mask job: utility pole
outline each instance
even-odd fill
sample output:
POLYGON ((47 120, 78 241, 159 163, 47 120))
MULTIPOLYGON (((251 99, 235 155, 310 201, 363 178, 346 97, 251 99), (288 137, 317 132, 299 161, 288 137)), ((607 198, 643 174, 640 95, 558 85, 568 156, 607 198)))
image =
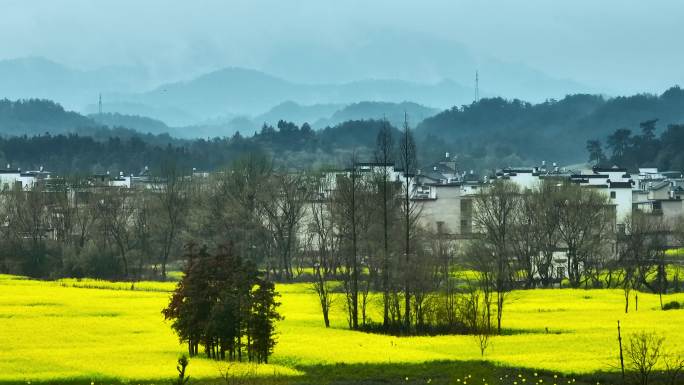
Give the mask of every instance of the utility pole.
POLYGON ((102 113, 102 96, 100 92, 98 102, 98 113, 101 117, 102 113))
POLYGON ((475 103, 479 102, 479 73, 476 69, 475 80, 475 103))

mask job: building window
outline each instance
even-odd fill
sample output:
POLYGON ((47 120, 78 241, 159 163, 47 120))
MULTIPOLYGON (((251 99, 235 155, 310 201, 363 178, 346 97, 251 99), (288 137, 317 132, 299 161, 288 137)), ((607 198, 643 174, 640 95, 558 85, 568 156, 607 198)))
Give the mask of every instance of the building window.
POLYGON ((611 199, 615 199, 616 197, 616 193, 615 191, 611 191, 610 193, 610 197, 611 199))
POLYGON ((461 234, 470 234, 472 230, 469 222, 467 219, 463 219, 460 221, 461 229, 461 234))

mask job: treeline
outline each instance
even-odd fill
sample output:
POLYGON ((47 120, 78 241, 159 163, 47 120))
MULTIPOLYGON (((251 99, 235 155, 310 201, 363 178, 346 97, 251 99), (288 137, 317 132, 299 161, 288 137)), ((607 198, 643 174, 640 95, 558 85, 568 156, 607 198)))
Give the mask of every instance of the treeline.
MULTIPOLYGON (((375 137, 382 124, 382 120, 351 120, 314 131, 307 122, 300 125, 282 120, 273 126, 266 124, 253 133, 251 126, 230 136, 189 140, 178 139, 166 134, 144 134, 119 125, 129 125, 134 128, 151 127, 158 131, 163 129, 163 123, 139 117, 127 117, 114 114, 95 115, 90 118, 65 110, 56 103, 43 100, 9 101, 4 99, 0 104, 0 130, 6 138, 0 141, 1 161, 26 169, 42 166, 60 173, 84 173, 105 171, 131 173, 145 166, 156 167, 163 152, 173 152, 177 158, 189 167, 208 170, 224 167, 242 154, 256 150, 268 153, 279 167, 290 169, 316 168, 344 164, 353 150, 363 157, 372 156, 375 137), (12 135, 21 137, 11 143, 7 142, 12 135), (70 151, 65 146, 71 144, 78 151, 70 151), (101 160, 92 154, 104 154, 101 160)), ((606 98, 601 96, 580 94, 536 104, 499 98, 487 98, 471 104, 446 110, 421 122, 419 117, 408 115, 409 121, 416 125, 417 159, 424 164, 442 156, 446 152, 458 154, 460 168, 484 171, 507 165, 538 163, 542 160, 574 163, 583 158, 583 147, 588 139, 603 138, 618 128, 635 126, 639 123, 658 117, 663 125, 677 125, 684 121, 684 90, 674 87, 659 95, 640 94, 627 97, 606 98)), ((663 153, 652 158, 654 162, 682 164, 678 154, 663 153)))
POLYGON ((669 219, 636 210, 618 224, 614 207, 606 195, 596 190, 568 182, 548 180, 532 190, 521 191, 513 182, 497 180, 474 198, 473 221, 479 235, 467 244, 463 252, 465 262, 478 273, 478 286, 481 291, 488 320, 490 312, 497 316, 497 330, 501 333, 501 320, 507 293, 514 289, 544 287, 566 284, 575 288, 621 288, 625 294, 625 312, 629 312, 630 294, 633 290, 647 290, 660 295, 662 308, 662 294, 682 290, 680 274, 668 270, 668 265, 682 263, 666 253, 667 249, 684 242, 684 218, 669 219))
MULTIPOLYGON (((439 223, 433 227, 422 222, 420 204, 407 197, 405 188, 411 177, 398 182, 387 181, 381 171, 369 177, 360 177, 351 167, 348 172, 336 178, 337 187, 327 198, 311 202, 310 222, 306 232, 314 270, 313 288, 317 291, 324 324, 329 325, 330 309, 336 298, 341 297, 349 328, 396 334, 471 333, 478 335, 483 352, 489 335, 503 332, 502 320, 508 296, 511 290, 561 286, 601 288, 622 288, 625 292, 626 312, 632 290, 647 290, 661 295, 673 290, 681 290, 681 277, 668 271, 667 266, 674 262, 665 252, 675 239, 684 240, 684 221, 666 221, 660 217, 637 212, 625 219, 624 227, 616 225, 616 212, 608 197, 599 191, 561 180, 550 180, 531 190, 522 190, 515 184, 506 180, 498 180, 485 186, 470 202, 473 221, 474 232, 468 240, 458 241, 452 237, 447 224, 439 223), (370 319, 368 309, 372 301, 382 301, 383 321, 370 319)), ((378 138, 377 161, 383 162, 383 145, 390 141, 378 138)), ((400 136, 399 164, 405 164, 400 136)))
POLYGON ((85 175, 110 172, 115 175, 121 172, 127 175, 140 173, 145 167, 158 170, 168 159, 175 159, 178 164, 186 168, 196 167, 201 170, 213 170, 226 166, 235 158, 248 151, 260 151, 259 147, 242 142, 229 139, 199 140, 194 143, 188 143, 172 140, 165 144, 155 144, 136 134, 123 139, 119 136, 82 136, 78 134, 58 135, 43 134, 45 135, 0 138, 0 159, 3 167, 8 163, 13 168, 20 168, 24 170, 35 170, 41 166, 57 175, 85 175))
POLYGON ((239 259, 258 268, 264 280, 309 280, 318 296, 324 323, 329 326, 329 313, 335 297, 341 297, 349 328, 399 334, 450 333, 472 332, 486 335, 500 329, 507 293, 514 289, 549 287, 562 283, 574 287, 619 287, 626 291, 647 289, 662 294, 681 287, 678 277, 669 275, 665 250, 671 237, 684 238, 682 222, 671 223, 638 212, 627 219, 624 231, 616 229, 614 208, 600 191, 552 180, 530 191, 522 191, 509 181, 497 180, 472 199, 471 209, 474 233, 469 241, 453 238, 448 223, 428 224, 421 220, 421 202, 411 199, 416 146, 408 129, 396 138, 387 124, 377 136, 373 159, 379 164, 396 163, 409 172, 394 180, 383 166, 371 173, 358 170, 355 157, 349 157, 349 169, 333 177, 311 172, 285 172, 275 169, 269 158, 255 153, 232 162, 231 167, 206 178, 191 175, 170 162, 150 182, 150 188, 132 189, 104 186, 78 178, 37 186, 29 191, 14 189, 2 191, 0 209, 4 225, 0 229, 0 272, 40 277, 81 276, 126 280, 163 279, 189 261, 182 248, 193 241, 213 251, 230 244, 230 252, 206 255, 239 259), (382 319, 373 319, 369 314, 377 293, 382 304, 382 319), (566 261, 559 265, 557 251, 564 251, 566 261), (460 274, 465 270, 475 271, 474 276, 460 274))
POLYGON ((640 167, 656 167, 661 170, 672 171, 679 171, 684 170, 684 154, 681 150, 684 146, 684 124, 671 124, 657 136, 657 118, 639 123, 639 130, 636 134, 632 130, 625 128, 617 129, 605 139, 605 145, 597 139, 587 141, 586 147, 589 154, 589 161, 599 164, 617 164, 635 171, 640 167))
MULTIPOLYGON (((306 123, 300 126, 290 122, 280 121, 276 126, 266 125, 246 138, 239 132, 230 137, 187 140, 173 138, 167 134, 143 134, 131 129, 118 126, 105 127, 95 121, 72 112, 64 111, 62 107, 52 102, 43 100, 12 101, 2 100, 0 104, 0 132, 6 135, 0 138, 0 164, 28 170, 41 167, 59 174, 83 174, 111 172, 115 173, 136 174, 145 167, 157 169, 171 156, 183 167, 211 171, 226 167, 235 159, 252 152, 261 152, 269 154, 280 169, 297 169, 316 168, 342 164, 354 148, 360 154, 367 156, 371 154, 375 136, 383 123, 375 120, 348 121, 316 132, 306 123)), ((109 123, 119 122, 116 115, 105 114, 97 116, 109 123)))
POLYGON ((179 246, 176 237, 180 236, 179 215, 186 215, 190 201, 190 191, 185 186, 189 181, 176 177, 169 177, 154 190, 132 190, 94 185, 89 181, 75 177, 58 183, 54 181, 48 186, 40 182, 28 191, 15 186, 2 192, 0 210, 3 221, 1 242, 0 269, 3 273, 23 274, 35 277, 54 278, 63 276, 78 277, 85 276, 112 279, 137 279, 166 276, 166 264, 171 256, 177 256, 176 252, 179 246))

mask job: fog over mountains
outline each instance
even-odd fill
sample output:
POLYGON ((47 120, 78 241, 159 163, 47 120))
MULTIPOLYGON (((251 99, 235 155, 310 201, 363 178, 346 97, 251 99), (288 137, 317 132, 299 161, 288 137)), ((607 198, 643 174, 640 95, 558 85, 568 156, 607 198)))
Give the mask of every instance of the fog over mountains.
MULTIPOLYGON (((77 70, 41 57, 30 57, 0 61, 0 96, 10 99, 41 98, 53 100, 72 110, 84 113, 98 112, 98 95, 102 95, 104 112, 140 115, 160 120, 171 126, 184 126, 219 122, 225 124, 238 117, 270 122, 280 119, 312 123, 328 119, 344 105, 365 101, 400 103, 408 101, 438 109, 470 103, 474 97, 474 84, 465 85, 449 79, 423 83, 394 79, 366 79, 337 83, 308 83, 291 81, 256 70, 236 67, 227 67, 184 80, 161 83, 144 67, 109 67, 92 70, 77 70), (281 114, 277 119, 273 113, 281 114)), ((496 76, 516 80, 507 82, 508 92, 489 91, 484 85, 479 92, 481 96, 498 95, 535 100, 528 90, 528 84, 535 84, 535 93, 546 90, 550 96, 559 96, 582 89, 581 85, 552 79, 545 75, 521 66, 508 66, 495 62, 487 62, 496 76)), ((472 70, 462 72, 462 76, 474 76, 475 62, 465 60, 459 61, 472 70)), ((368 48, 369 55, 375 50, 368 48)), ((412 63, 419 68, 421 63, 412 63)))

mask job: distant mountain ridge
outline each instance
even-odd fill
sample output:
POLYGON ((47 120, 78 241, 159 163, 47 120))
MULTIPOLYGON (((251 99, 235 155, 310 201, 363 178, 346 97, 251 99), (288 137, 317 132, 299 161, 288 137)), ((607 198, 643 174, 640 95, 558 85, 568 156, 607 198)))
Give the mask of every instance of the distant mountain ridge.
POLYGON ((222 119, 217 119, 189 126, 172 128, 173 133, 183 138, 217 136, 229 136, 239 132, 244 135, 258 130, 264 125, 276 126, 282 120, 300 125, 307 123, 313 128, 318 130, 338 125, 347 121, 378 120, 387 119, 394 127, 402 127, 405 113, 408 117, 410 126, 415 126, 426 118, 438 114, 440 110, 428 107, 412 102, 393 103, 389 102, 375 102, 365 101, 346 105, 342 104, 326 104, 304 105, 288 101, 277 105, 266 112, 253 118, 245 116, 229 116, 222 119))
MULTIPOLYGON (((397 80, 364 80, 340 84, 319 84, 315 85, 294 83, 254 70, 239 68, 225 68, 188 81, 165 84, 147 92, 136 94, 116 94, 106 95, 107 101, 115 103, 128 102, 160 109, 177 108, 184 111, 190 116, 210 118, 225 115, 239 115, 256 116, 279 104, 288 101, 303 105, 315 106, 349 104, 361 101, 400 103, 409 100, 416 103, 432 106, 443 107, 469 102, 472 95, 472 90, 452 81, 444 81, 433 84, 420 84, 397 80)), ((193 122, 161 116, 150 116, 165 121, 171 125, 187 125, 193 122)), ((128 111, 117 111, 123 113, 128 111)))
POLYGON ((285 120, 293 122, 300 125, 306 122, 317 128, 317 121, 328 118, 342 109, 348 107, 344 104, 337 104, 333 103, 327 104, 322 104, 304 105, 288 100, 273 107, 267 111, 251 119, 256 123, 265 123, 274 125, 280 120, 285 120))
POLYGON ((16 59, 0 60, 0 98, 17 99, 27 99, 36 98, 53 100, 70 109, 79 110, 89 102, 96 103, 99 93, 117 92, 132 92, 143 89, 151 85, 150 75, 143 69, 136 67, 108 67, 86 71, 73 69, 41 57, 26 57, 16 59))
MULTIPOLYGON (((206 121, 228 116, 268 121, 274 120, 274 115, 262 116, 275 106, 292 101, 303 106, 316 106, 301 112, 301 116, 293 116, 294 120, 312 121, 331 118, 330 112, 321 106, 346 105, 363 101, 400 103, 407 101, 440 109, 471 103, 474 96, 474 85, 451 80, 459 78, 461 82, 473 75, 469 69, 482 68, 486 74, 481 85, 481 96, 495 95, 498 88, 506 96, 517 90, 532 88, 544 91, 549 95, 557 95, 563 90, 574 93, 583 86, 553 79, 531 69, 492 60, 477 60, 455 45, 453 52, 434 57, 434 69, 426 60, 413 58, 406 63, 397 62, 398 74, 407 72, 413 66, 435 74, 442 72, 452 77, 434 76, 434 80, 423 83, 387 78, 373 78, 374 71, 368 72, 371 78, 344 81, 320 80, 316 83, 288 80, 259 70, 236 67, 226 67, 184 80, 161 82, 143 67, 109 67, 92 70, 76 70, 41 57, 0 60, 0 96, 11 99, 40 98, 53 100, 70 109, 86 114, 98 112, 98 95, 103 94, 103 112, 145 116, 163 121, 170 126, 206 125, 206 121), (512 84, 503 73, 507 68, 518 80, 512 84), (447 71, 449 61, 455 61, 462 70, 447 71)), ((389 43, 374 41, 354 55, 375 59, 377 45, 389 43)), ((416 37, 402 42, 417 52, 428 43, 416 37)), ((433 43, 437 46, 451 47, 450 43, 433 43)), ((339 69, 340 63, 335 66, 330 67, 323 66, 334 73, 333 67, 339 69)), ((524 99, 529 93, 514 94, 524 99)), ((265 66, 272 70, 276 67, 265 66)))
POLYGON ((320 128, 327 126, 332 126, 346 121, 368 119, 380 120, 385 119, 395 127, 403 127, 405 115, 410 126, 414 127, 425 119, 435 115, 441 111, 441 110, 410 102, 393 103, 385 102, 372 102, 365 101, 351 104, 337 111, 328 119, 317 121, 313 127, 320 128))

